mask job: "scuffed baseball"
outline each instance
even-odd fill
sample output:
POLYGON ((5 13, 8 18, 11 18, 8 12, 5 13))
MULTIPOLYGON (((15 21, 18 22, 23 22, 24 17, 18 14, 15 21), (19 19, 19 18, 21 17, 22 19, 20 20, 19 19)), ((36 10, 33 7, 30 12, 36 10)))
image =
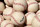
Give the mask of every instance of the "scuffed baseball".
POLYGON ((38 9, 38 3, 35 1, 29 1, 28 4, 28 12, 36 12, 38 9))
POLYGON ((2 15, 0 15, 0 26, 1 24, 4 19, 2 15))
POLYGON ((12 6, 14 1, 14 0, 5 0, 3 1, 7 4, 5 5, 12 6))
POLYGON ((1 27, 14 27, 14 26, 10 20, 5 20, 1 23, 1 27))
POLYGON ((27 6, 26 0, 14 0, 13 7, 15 11, 22 11, 26 10, 27 6))
POLYGON ((12 17, 10 17, 13 12, 13 8, 9 7, 7 7, 3 12, 3 17, 7 20, 8 20, 12 17))
POLYGON ((22 25, 25 21, 25 17, 23 13, 21 12, 15 12, 10 16, 12 17, 11 20, 12 21, 14 25, 22 25))
POLYGON ((0 14, 4 11, 5 7, 3 2, 0 2, 0 14))
POLYGON ((36 14, 32 12, 29 12, 25 14, 26 20, 26 24, 27 26, 31 26, 32 25, 32 21, 33 19, 36 15, 36 14))

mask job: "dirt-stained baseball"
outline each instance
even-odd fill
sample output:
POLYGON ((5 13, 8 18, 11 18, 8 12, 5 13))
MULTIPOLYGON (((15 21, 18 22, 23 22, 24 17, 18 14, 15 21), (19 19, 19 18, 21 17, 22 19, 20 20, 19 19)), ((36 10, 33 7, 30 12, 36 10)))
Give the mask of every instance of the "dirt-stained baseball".
POLYGON ((3 2, 0 2, 0 14, 4 11, 5 7, 3 2))
POLYGON ((27 26, 31 26, 32 25, 32 21, 33 19, 36 15, 36 14, 32 12, 29 12, 25 14, 26 20, 26 24, 27 26))
POLYGON ((14 27, 14 26, 11 21, 7 20, 5 20, 1 23, 1 27, 14 27))
POLYGON ((26 10, 27 6, 26 0, 14 0, 13 7, 15 11, 22 11, 26 10))
POLYGON ((0 26, 1 24, 4 19, 2 15, 0 15, 0 26))
POLYGON ((28 4, 28 12, 36 12, 38 9, 38 3, 35 1, 29 1, 28 4))
POLYGON ((3 17, 8 20, 11 18, 12 17, 10 17, 13 12, 13 8, 9 7, 7 7, 3 12, 3 17))
POLYGON ((14 1, 15 0, 4 0, 4 1, 8 6, 12 6, 14 1))
POLYGON ((25 17, 23 13, 21 12, 15 12, 10 16, 12 17, 11 20, 12 21, 14 25, 22 25, 25 21, 25 17))

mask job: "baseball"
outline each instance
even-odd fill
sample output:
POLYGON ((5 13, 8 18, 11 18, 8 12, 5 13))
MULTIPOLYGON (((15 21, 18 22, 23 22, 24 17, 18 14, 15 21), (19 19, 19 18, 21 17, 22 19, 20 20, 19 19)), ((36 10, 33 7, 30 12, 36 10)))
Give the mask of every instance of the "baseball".
POLYGON ((0 26, 1 24, 4 19, 2 15, 0 15, 0 26))
POLYGON ((23 26, 26 27, 33 27, 31 26, 23 26))
POLYGON ((40 2, 38 3, 39 5, 39 11, 40 9, 40 2))
POLYGON ((13 7, 15 11, 22 11, 26 10, 27 6, 26 0, 14 0, 13 7))
POLYGON ((33 19, 36 15, 36 14, 32 12, 29 12, 25 14, 26 20, 26 22, 27 26, 31 26, 32 25, 32 21, 33 19))
POLYGON ((4 2, 0 2, 0 14, 4 11, 5 7, 3 3, 4 2))
POLYGON ((37 15, 37 17, 36 15, 32 22, 32 27, 40 27, 40 16, 37 15))
POLYGON ((14 1, 15 0, 4 0, 4 1, 8 6, 12 6, 14 1))
POLYGON ((11 16, 11 21, 12 21, 14 25, 20 25, 24 24, 25 20, 25 17, 23 13, 21 12, 14 12, 11 16))
POLYGON ((7 20, 5 20, 1 23, 1 27, 14 27, 14 26, 11 21, 7 20))
POLYGON ((3 17, 8 20, 11 18, 12 17, 10 17, 13 12, 13 8, 9 7, 7 7, 3 12, 3 17))
POLYGON ((35 1, 29 1, 28 4, 28 12, 36 12, 38 9, 38 3, 35 1))

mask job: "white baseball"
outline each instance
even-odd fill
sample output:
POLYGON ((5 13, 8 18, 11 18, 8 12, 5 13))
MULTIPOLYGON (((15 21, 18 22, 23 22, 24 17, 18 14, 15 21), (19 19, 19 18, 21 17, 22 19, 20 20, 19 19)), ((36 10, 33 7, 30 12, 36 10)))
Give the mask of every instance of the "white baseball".
POLYGON ((2 15, 0 15, 0 26, 1 24, 4 19, 2 15))
POLYGON ((0 14, 4 11, 5 7, 3 2, 0 2, 0 14))
POLYGON ((36 12, 38 9, 38 3, 35 1, 29 1, 28 4, 28 12, 36 12))
POLYGON ((33 27, 31 26, 23 26, 26 27, 33 27))
POLYGON ((32 25, 32 21, 35 16, 36 16, 36 14, 32 12, 29 12, 25 14, 26 18, 26 22, 27 26, 31 26, 32 25))
POLYGON ((27 7, 27 5, 26 0, 14 0, 13 7, 15 11, 24 11, 27 7))
POLYGON ((13 12, 13 8, 9 7, 7 7, 3 12, 3 17, 8 20, 11 18, 12 17, 10 17, 13 12))
POLYGON ((23 13, 21 12, 15 12, 10 16, 12 17, 11 20, 12 21, 14 25, 22 25, 25 21, 25 17, 23 13))
POLYGON ((12 6, 14 1, 15 0, 4 0, 4 1, 8 6, 12 6))
POLYGON ((36 14, 37 16, 36 15, 32 22, 32 27, 40 27, 40 10, 38 10, 36 14))
POLYGON ((40 9, 40 2, 38 3, 39 5, 39 11, 40 9))
POLYGON ((1 23, 1 27, 14 27, 14 26, 11 21, 7 20, 5 20, 1 23))

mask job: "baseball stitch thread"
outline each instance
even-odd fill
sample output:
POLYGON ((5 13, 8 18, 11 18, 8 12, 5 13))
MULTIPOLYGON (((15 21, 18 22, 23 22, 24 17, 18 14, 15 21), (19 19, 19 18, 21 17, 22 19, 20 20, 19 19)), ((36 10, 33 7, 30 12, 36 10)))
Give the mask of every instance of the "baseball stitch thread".
POLYGON ((10 4, 8 0, 7 0, 8 4, 10 4))
MULTIPOLYGON (((24 17, 26 17, 30 14, 32 14, 30 12, 24 17)), ((27 24, 27 26, 33 25, 31 24, 27 24)))
POLYGON ((17 21, 13 16, 11 16, 16 23, 20 25, 17 21))
MULTIPOLYGON (((29 4, 28 3, 28 7, 33 4, 37 4, 37 2, 33 2, 29 4)), ((29 10, 28 12, 30 12, 29 10)))
POLYGON ((40 22, 40 19, 36 16, 35 16, 38 21, 40 22))
POLYGON ((25 10, 25 6, 24 5, 20 3, 15 3, 15 2, 12 4, 19 5, 20 5, 24 7, 24 11, 25 10))
POLYGON ((12 23, 8 23, 3 27, 5 27, 10 24, 13 25, 12 23))
POLYGON ((37 4, 37 2, 33 2, 29 4, 28 3, 28 7, 33 4, 37 4))
POLYGON ((7 15, 8 14, 2 14, 5 16, 10 16, 13 12, 13 8, 11 13, 7 15))

